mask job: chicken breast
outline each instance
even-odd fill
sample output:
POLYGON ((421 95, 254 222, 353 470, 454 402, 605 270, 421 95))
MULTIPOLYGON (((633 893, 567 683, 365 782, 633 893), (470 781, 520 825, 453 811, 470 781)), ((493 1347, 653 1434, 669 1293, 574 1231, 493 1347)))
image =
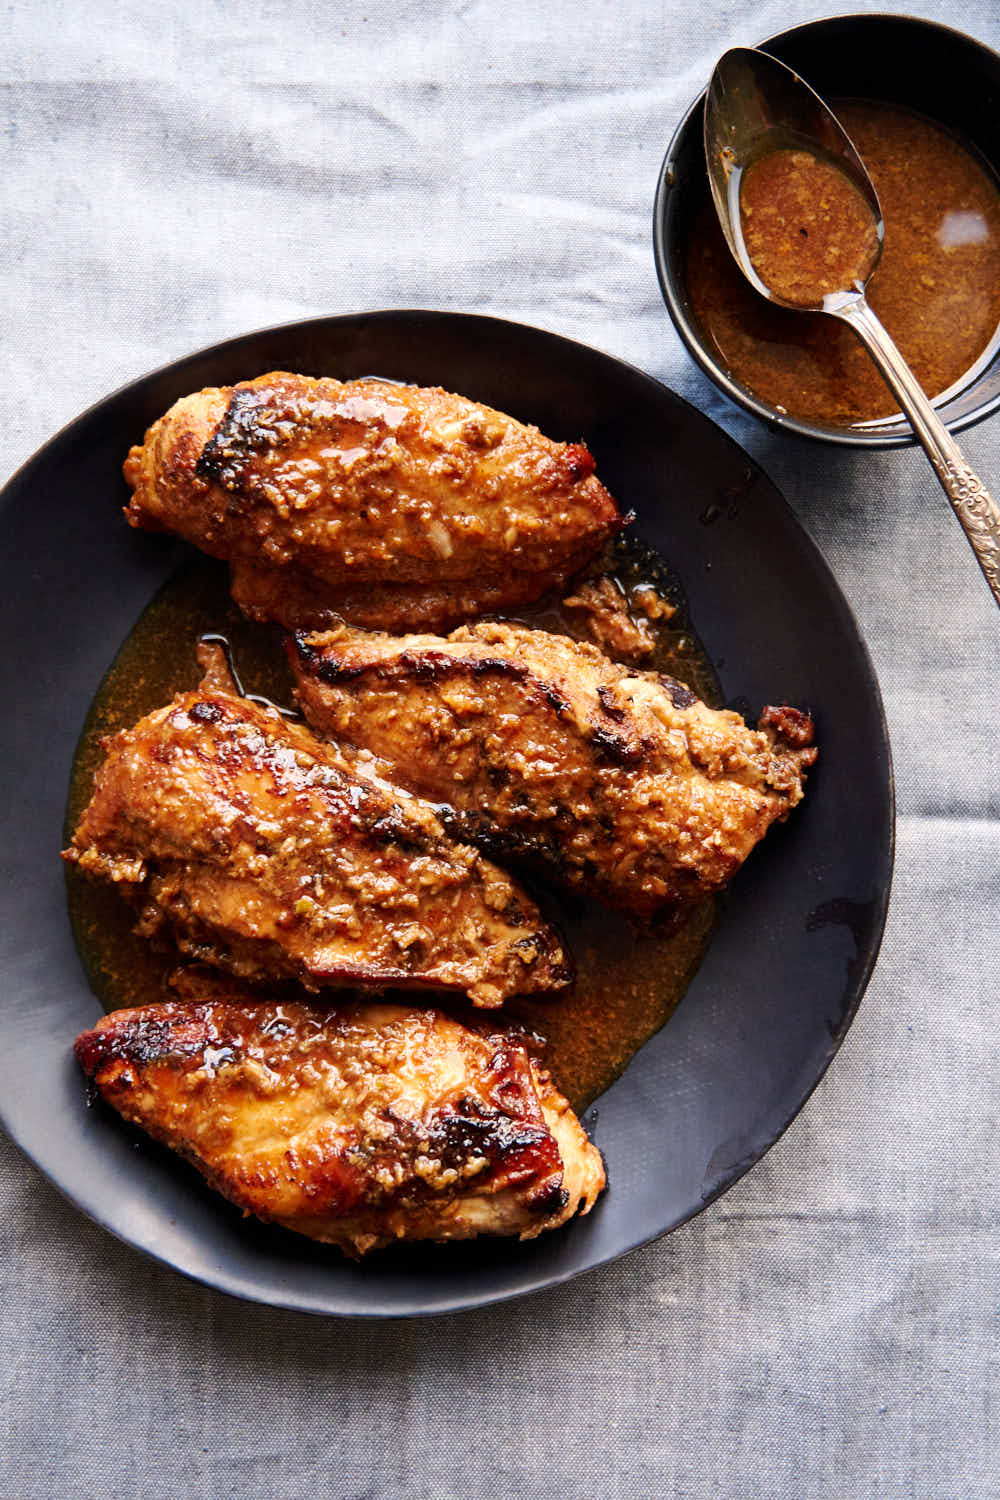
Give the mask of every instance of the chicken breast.
POLYGON ((437 1011, 380 1003, 322 1006, 285 998, 264 1000, 239 984, 201 979, 195 974, 184 977, 185 1000, 112 1013, 76 1040, 75 1053, 85 1073, 112 1108, 190 1161, 219 1192, 247 1213, 337 1246, 354 1258, 397 1240, 458 1240, 485 1234, 531 1238, 589 1210, 606 1184, 603 1163, 572 1111, 516 1031, 473 1029, 437 1011))
POLYGON ((372 751, 392 764, 392 778, 454 810, 443 818, 454 833, 497 850, 540 861, 569 883, 641 918, 670 923, 694 900, 725 885, 769 827, 802 799, 804 772, 816 760, 811 719, 794 708, 766 708, 756 731, 734 712, 711 710, 680 682, 613 663, 592 646, 538 630, 484 622, 447 636, 367 634, 345 626, 324 634, 299 634, 290 650, 303 712, 318 731, 372 751))
POLYGON ((555 990, 572 976, 557 934, 517 883, 475 851, 448 836, 430 806, 376 778, 355 774, 337 752, 276 712, 208 682, 111 738, 89 802, 64 857, 92 876, 112 882, 140 908, 140 934, 166 933, 188 955, 252 979, 296 979, 308 986, 429 987, 469 996, 476 1005, 497 1006, 513 994, 555 990))
POLYGON ((178 401, 129 454, 123 472, 134 493, 125 515, 134 527, 174 532, 232 566, 234 598, 251 618, 276 620, 290 628, 323 625, 336 614, 370 627, 441 629, 470 616, 535 600, 579 570, 624 523, 616 504, 595 476, 593 459, 584 445, 555 442, 498 411, 439 389, 425 389, 369 379, 346 383, 277 372, 230 387, 205 390, 178 401))

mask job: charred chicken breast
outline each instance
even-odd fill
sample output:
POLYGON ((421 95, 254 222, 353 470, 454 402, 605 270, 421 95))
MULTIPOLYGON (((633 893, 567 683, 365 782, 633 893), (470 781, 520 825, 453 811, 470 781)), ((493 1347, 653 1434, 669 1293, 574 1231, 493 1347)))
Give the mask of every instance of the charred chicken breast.
POLYGON ((123 471, 134 493, 125 514, 133 526, 177 533, 212 555, 231 562, 233 595, 247 614, 295 628, 324 625, 336 614, 372 628, 441 629, 473 615, 534 600, 575 573, 623 523, 616 504, 595 476, 593 458, 583 445, 556 442, 496 410, 446 392, 367 379, 347 383, 278 372, 230 387, 204 390, 178 401, 130 452, 123 471))
POLYGON ((466 994, 478 1005, 495 1006, 514 993, 546 991, 565 984, 571 973, 557 935, 517 884, 475 850, 449 837, 429 806, 384 782, 353 773, 336 751, 272 710, 205 683, 111 738, 90 799, 65 857, 89 875, 112 882, 139 907, 141 934, 167 933, 187 955, 253 979, 297 979, 313 990, 320 986, 421 986, 466 994))
POLYGON ((456 1240, 485 1234, 533 1237, 589 1210, 605 1184, 603 1163, 569 1106, 514 1031, 472 1029, 438 1011, 375 1003, 327 1007, 297 1001, 263 1003, 244 987, 187 977, 188 1000, 111 1013, 75 1041, 76 1056, 104 1099, 123 1116, 191 1161, 216 1189, 247 1213, 335 1245, 354 1258, 399 1239, 456 1240))
POLYGON ((766 831, 802 798, 804 773, 816 758, 811 719, 793 708, 767 708, 755 730, 735 712, 711 710, 678 681, 614 664, 592 646, 545 632, 502 624, 484 623, 456 630, 450 636, 368 634, 345 626, 324 634, 298 634, 290 653, 297 676, 299 700, 312 726, 323 733, 368 749, 392 763, 394 777, 420 794, 452 805, 449 825, 455 833, 499 850, 540 860, 565 880, 641 918, 670 921, 692 901, 726 883, 766 831))

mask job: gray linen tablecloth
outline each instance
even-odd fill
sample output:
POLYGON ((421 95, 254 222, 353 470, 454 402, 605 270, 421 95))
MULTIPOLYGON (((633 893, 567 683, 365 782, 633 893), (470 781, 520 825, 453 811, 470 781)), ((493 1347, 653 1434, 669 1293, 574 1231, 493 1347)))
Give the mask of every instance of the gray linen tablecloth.
MULTIPOLYGON (((650 248, 651 197, 668 134, 721 51, 811 16, 800 0, 737 9, 724 3, 601 5, 572 0, 319 6, 295 0, 164 0, 157 6, 14 0, 3 25, 6 150, 1 182, 6 322, 0 401, 0 468, 6 475, 83 406, 150 368, 237 332, 304 316, 400 305, 478 310, 537 324, 606 348, 659 376, 730 431, 771 473, 832 564, 868 638, 884 690, 895 754, 900 810, 897 880, 882 958, 857 1020, 831 1072, 782 1141, 734 1191, 671 1237, 561 1289, 515 1304, 439 1321, 379 1326, 318 1320, 236 1303, 149 1262, 82 1219, 6 1142, 0 1146, 0 1491, 4 1500, 44 1497, 457 1497, 917 1497, 986 1500, 999 1494, 998 1413, 997 957, 1000 785, 997 739, 998 617, 956 524, 917 453, 844 454, 770 434, 723 401, 689 362, 662 309, 650 248)), ((1000 44, 995 0, 942 4, 923 11, 1000 44)), ((1000 482, 1000 422, 965 435, 971 461, 1000 482)))

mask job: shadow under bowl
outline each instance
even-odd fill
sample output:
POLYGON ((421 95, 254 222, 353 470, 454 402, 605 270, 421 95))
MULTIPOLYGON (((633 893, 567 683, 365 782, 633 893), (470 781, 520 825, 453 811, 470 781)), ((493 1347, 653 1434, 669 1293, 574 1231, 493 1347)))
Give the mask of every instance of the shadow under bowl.
MULTIPOLYGON (((1000 55, 974 39, 940 23, 899 15, 866 14, 827 18, 795 27, 759 44, 760 48, 796 70, 822 97, 870 99, 911 109, 947 128, 973 149, 998 178, 1000 166, 1000 55)), ((653 237, 657 274, 670 315, 691 356, 722 393, 776 429, 846 446, 888 448, 915 442, 909 422, 901 416, 865 426, 822 425, 786 415, 756 396, 732 376, 694 316, 686 282, 685 259, 695 217, 708 192, 703 140, 704 91, 692 104, 672 138, 660 172, 654 208, 653 237)), ((996 337, 956 392, 936 407, 948 428, 958 432, 1000 408, 1000 338, 996 337)))

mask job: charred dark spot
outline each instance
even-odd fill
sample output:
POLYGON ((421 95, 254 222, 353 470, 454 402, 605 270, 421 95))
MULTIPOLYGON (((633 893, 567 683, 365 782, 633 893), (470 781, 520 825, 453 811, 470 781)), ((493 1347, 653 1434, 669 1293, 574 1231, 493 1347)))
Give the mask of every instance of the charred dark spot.
MULTIPOLYGON (((367 831, 376 838, 392 844, 401 854, 409 854, 426 852, 428 848, 428 840, 410 824, 397 806, 391 806, 385 813, 367 825, 367 831)), ((360 819, 357 825, 360 831, 364 830, 365 824, 360 819)))
MULTIPOLYGON (((92 1078, 107 1063, 117 1061, 143 1066, 173 1057, 179 1059, 196 1057, 203 1052, 212 1035, 204 1007, 193 1006, 188 1009, 179 1027, 175 1018, 157 1016, 154 1008, 133 1012, 130 1018, 83 1033, 76 1040, 74 1052, 84 1072, 92 1078)), ((122 1073, 115 1083, 130 1085, 135 1081, 122 1073)))
POLYGON ((562 1176, 558 1173, 545 1181, 537 1192, 531 1194, 529 1201, 532 1208, 540 1214, 547 1216, 565 1208, 569 1201, 569 1193, 562 1185, 562 1176))
POLYGON ((436 803, 433 807, 446 832, 461 842, 472 842, 490 847, 499 832, 488 813, 481 809, 457 809, 450 804, 436 803))
POLYGON ((547 684, 540 684, 545 701, 560 717, 569 711, 570 705, 568 701, 552 687, 547 684))
POLYGON ((259 390, 236 387, 233 391, 225 414, 199 456, 196 466, 197 475, 234 492, 240 489, 246 470, 254 456, 278 446, 287 439, 290 424, 281 421, 277 413, 268 409, 271 395, 267 389, 259 390))
POLYGON ((472 1157, 482 1156, 494 1166, 510 1166, 515 1158, 525 1156, 530 1159, 523 1164, 530 1167, 533 1159, 544 1158, 556 1149, 546 1126, 489 1109, 480 1099, 466 1095, 456 1101, 455 1111, 440 1114, 431 1125, 429 1133, 433 1154, 439 1155, 445 1165, 458 1166, 472 1157))
POLYGON ((511 953, 523 954, 528 958, 530 963, 535 963, 542 953, 543 945, 539 938, 529 936, 517 940, 511 944, 511 953))
POLYGON ((678 709, 688 708, 698 701, 697 694, 677 680, 667 675, 661 675, 659 679, 661 685, 667 692, 674 707, 678 709))
POLYGON ((522 946, 529 946, 534 949, 540 959, 544 960, 553 978, 570 983, 576 978, 576 968, 565 947, 561 945, 557 935, 546 932, 537 932, 532 938, 520 940, 511 947, 515 949, 522 946))
POLYGON ((397 657, 386 660, 376 659, 346 665, 332 652, 328 654, 312 646, 305 635, 298 633, 295 638, 295 649, 301 663, 313 678, 328 685, 346 682, 365 676, 388 682, 402 678, 416 682, 425 683, 466 675, 477 678, 493 674, 530 685, 540 694, 546 704, 560 717, 570 712, 570 702, 550 684, 538 681, 526 668, 501 658, 456 658, 440 652, 401 652, 397 657))
MULTIPOLYGON (((438 806, 436 810, 447 832, 460 841, 472 843, 492 859, 502 863, 508 861, 531 865, 554 865, 561 869, 562 863, 558 847, 533 829, 513 827, 500 828, 485 812, 470 810, 459 812, 452 808, 438 806)), ((505 910, 505 919, 513 926, 523 925, 525 918, 515 901, 505 910)), ((522 800, 513 810, 526 819, 533 816, 533 809, 522 800)))
MULTIPOLYGON (((482 657, 473 659, 463 658, 456 659, 443 654, 428 653, 420 657, 404 652, 398 659, 398 668, 409 668, 418 680, 468 673, 476 679, 491 674, 526 683, 535 681, 528 670, 503 658, 482 657)), ((538 682, 537 686, 548 705, 560 716, 570 709, 569 701, 549 684, 538 682)))
POLYGON ((330 685, 358 678, 371 669, 370 663, 346 667, 335 659, 324 655, 310 647, 308 655, 302 654, 311 675, 319 681, 330 685))
POLYGON ((189 710, 189 717, 198 723, 213 724, 219 723, 225 716, 223 709, 218 705, 210 701, 202 700, 195 703, 189 710))
MULTIPOLYGON (((512 669, 511 664, 501 658, 491 658, 485 657, 455 663, 455 667, 464 666, 475 676, 481 676, 491 673, 498 673, 502 675, 517 675, 512 669)), ((450 664, 450 658, 441 658, 441 665, 446 666, 450 664)))
POLYGON ((635 764, 642 756, 641 749, 630 743, 622 736, 599 726, 593 726, 590 733, 590 741, 596 755, 603 760, 622 765, 635 764))
POLYGON ((412 672, 414 679, 419 682, 425 682, 431 680, 439 673, 440 667, 436 660, 426 657, 407 654, 405 656, 406 663, 412 672))
POLYGON ((614 695, 611 689, 606 686, 599 686, 597 690, 597 697, 605 714, 616 722, 622 722, 625 717, 625 710, 615 702, 614 695))

